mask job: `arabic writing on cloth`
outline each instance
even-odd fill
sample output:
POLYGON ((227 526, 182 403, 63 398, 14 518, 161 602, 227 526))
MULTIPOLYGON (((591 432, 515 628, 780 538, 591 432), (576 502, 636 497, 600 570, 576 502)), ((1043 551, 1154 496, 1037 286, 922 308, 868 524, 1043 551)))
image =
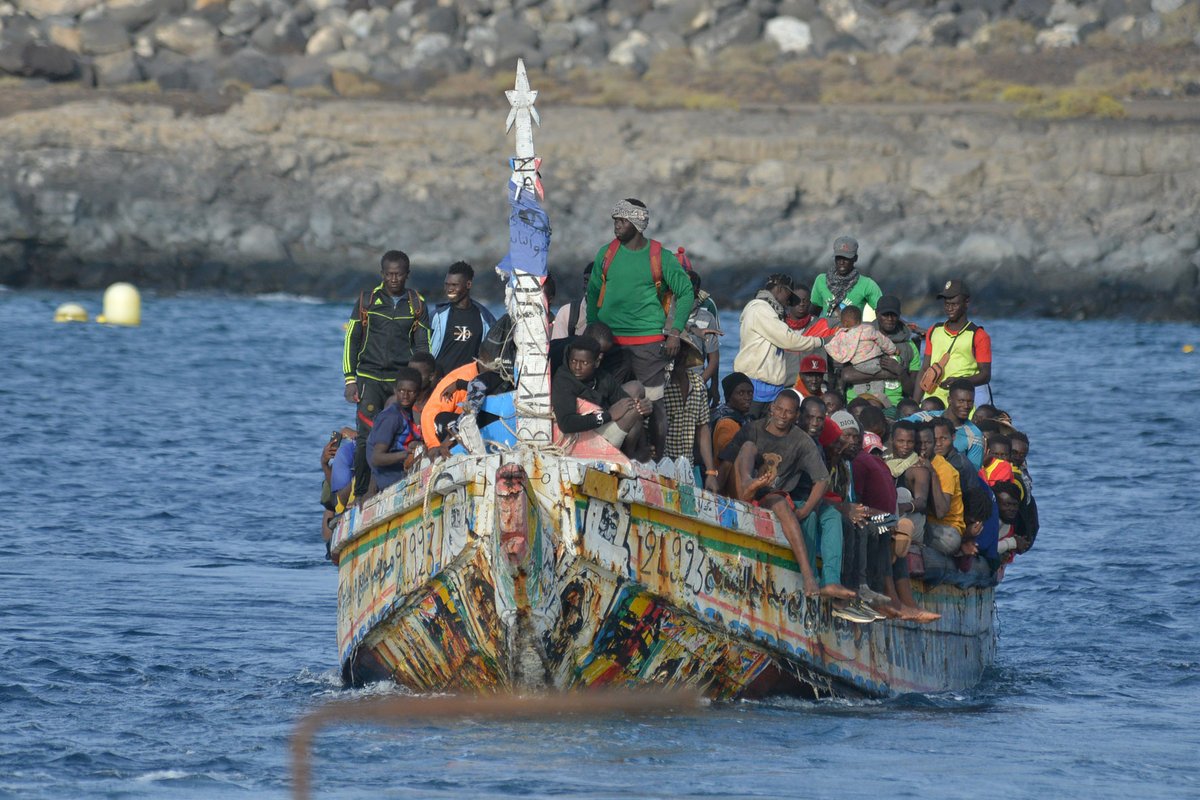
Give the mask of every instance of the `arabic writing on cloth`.
POLYGON ((496 268, 510 275, 515 269, 534 275, 545 276, 548 272, 547 263, 551 232, 548 216, 539 203, 535 192, 525 189, 518 190, 517 185, 510 180, 507 186, 507 197, 510 207, 509 223, 510 239, 508 253, 496 268))

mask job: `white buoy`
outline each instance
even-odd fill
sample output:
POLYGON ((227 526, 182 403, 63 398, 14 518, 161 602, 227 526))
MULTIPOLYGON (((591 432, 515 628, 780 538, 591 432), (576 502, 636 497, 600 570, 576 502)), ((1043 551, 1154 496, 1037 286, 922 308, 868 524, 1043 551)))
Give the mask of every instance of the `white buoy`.
POLYGON ((103 297, 103 310, 101 315, 97 317, 97 322, 115 325, 140 326, 141 306, 140 295, 136 287, 128 283, 120 282, 110 285, 106 290, 103 297))
POLYGON ((58 307, 55 312, 54 321, 58 323, 67 322, 87 322, 89 318, 87 311, 80 305, 76 303, 67 303, 58 307))

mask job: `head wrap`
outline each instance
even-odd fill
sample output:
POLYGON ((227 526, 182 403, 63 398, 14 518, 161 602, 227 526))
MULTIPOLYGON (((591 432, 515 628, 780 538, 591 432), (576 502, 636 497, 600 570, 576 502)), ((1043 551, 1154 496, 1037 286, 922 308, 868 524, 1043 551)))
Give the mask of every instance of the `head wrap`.
POLYGON ((617 219, 626 219, 636 228, 639 233, 643 233, 648 225, 649 219, 649 213, 647 209, 633 204, 626 200, 622 200, 616 204, 611 214, 612 218, 617 219))

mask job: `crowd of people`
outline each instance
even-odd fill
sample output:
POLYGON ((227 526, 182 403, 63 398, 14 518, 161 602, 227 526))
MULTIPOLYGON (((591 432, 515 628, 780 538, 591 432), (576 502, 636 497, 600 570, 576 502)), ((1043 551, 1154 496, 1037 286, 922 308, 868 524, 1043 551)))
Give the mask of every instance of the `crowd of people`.
MULTIPOLYGON (((645 463, 666 459, 691 465, 697 487, 760 506, 776 517, 799 565, 806 595, 831 598, 835 615, 861 624, 888 617, 930 623, 939 615, 918 606, 911 591, 911 577, 965 587, 994 585, 1014 557, 1031 549, 1039 529, 1027 459, 1030 440, 992 400, 991 339, 969 316, 970 292, 964 280, 947 280, 939 292, 947 318, 925 330, 903 319, 901 301, 857 270, 858 242, 847 235, 834 240, 831 260, 808 288, 784 273, 771 274, 741 312, 734 372, 720 376, 721 327, 716 308, 682 247, 673 251, 645 235, 651 215, 643 202, 627 197, 612 210, 613 236, 583 268, 582 297, 552 312, 554 280, 546 279, 552 407, 558 444, 605 449, 645 463)), ((498 319, 471 296, 475 270, 464 261, 451 265, 444 280, 445 301, 430 309, 420 294, 407 286, 409 258, 391 250, 381 259, 381 283, 359 297, 347 326, 344 348, 345 399, 356 405, 356 427, 335 431, 322 454, 326 542, 334 513, 398 481, 421 460, 446 458, 457 444, 477 453, 481 429, 499 418, 483 409, 487 397, 513 389, 512 321, 506 314, 498 319)))

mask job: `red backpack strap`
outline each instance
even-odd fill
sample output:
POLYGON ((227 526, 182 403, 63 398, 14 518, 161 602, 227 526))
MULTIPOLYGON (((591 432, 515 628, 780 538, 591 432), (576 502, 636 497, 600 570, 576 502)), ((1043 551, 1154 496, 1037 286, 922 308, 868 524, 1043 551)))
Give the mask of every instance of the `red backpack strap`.
POLYGON ((597 309, 603 305, 607 281, 607 273, 612 262, 620 246, 620 241, 614 238, 610 243, 606 251, 602 264, 602 282, 597 302, 597 309))
POLYGON ((674 313, 674 296, 669 287, 665 285, 663 276, 662 257, 663 248, 661 242, 656 240, 650 240, 650 260, 652 276, 658 298, 668 322, 672 320, 674 313))
POLYGON ((661 300, 662 292, 663 279, 662 256, 662 245, 660 241, 656 240, 651 240, 649 253, 652 276, 656 288, 661 300))

